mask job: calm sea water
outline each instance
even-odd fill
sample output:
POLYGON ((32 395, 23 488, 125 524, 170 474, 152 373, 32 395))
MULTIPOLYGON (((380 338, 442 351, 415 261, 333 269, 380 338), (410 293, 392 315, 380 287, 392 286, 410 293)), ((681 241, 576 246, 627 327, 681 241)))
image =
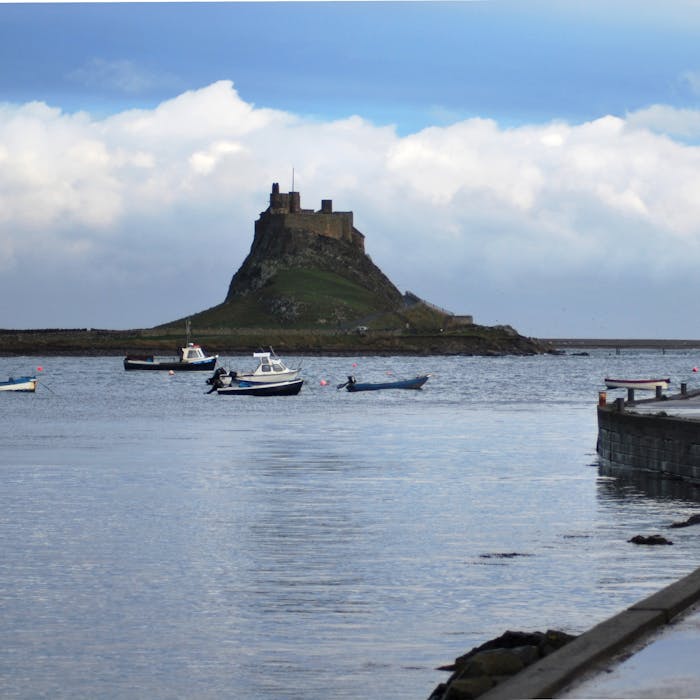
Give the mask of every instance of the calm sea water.
MULTIPOLYGON (((626 543, 633 534, 668 533, 667 526, 700 510, 696 490, 652 479, 618 477, 602 473, 596 461, 596 404, 604 375, 664 375, 695 388, 700 352, 593 352, 589 357, 471 358, 303 358, 305 385, 299 397, 264 398, 205 395, 207 374, 125 373, 120 358, 0 358, 0 378, 44 367, 36 395, 1 394, 0 585, 0 694, 5 698, 265 698, 286 699, 425 698, 445 675, 434 668, 507 629, 563 629, 576 634, 700 565, 700 542, 694 528, 672 531, 673 547, 643 548, 626 543), (350 373, 367 380, 432 371, 425 390, 350 394, 334 387, 350 373)), ((251 368, 252 357, 223 358, 225 366, 251 368)))

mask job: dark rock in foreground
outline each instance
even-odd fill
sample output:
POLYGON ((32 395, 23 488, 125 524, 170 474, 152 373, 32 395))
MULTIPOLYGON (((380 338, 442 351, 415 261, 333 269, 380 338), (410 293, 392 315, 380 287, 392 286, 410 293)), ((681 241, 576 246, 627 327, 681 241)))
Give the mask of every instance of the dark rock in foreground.
POLYGON ((671 528, 681 528, 686 527, 697 524, 700 524, 700 514, 690 516, 686 521, 679 522, 675 522, 670 525, 671 528))
POLYGON ((564 632, 549 630, 545 633, 531 632, 507 631, 499 637, 491 640, 455 659, 454 663, 438 669, 452 672, 448 681, 437 686, 428 700, 472 700, 490 689, 495 685, 512 676, 533 663, 557 650, 576 638, 564 632))

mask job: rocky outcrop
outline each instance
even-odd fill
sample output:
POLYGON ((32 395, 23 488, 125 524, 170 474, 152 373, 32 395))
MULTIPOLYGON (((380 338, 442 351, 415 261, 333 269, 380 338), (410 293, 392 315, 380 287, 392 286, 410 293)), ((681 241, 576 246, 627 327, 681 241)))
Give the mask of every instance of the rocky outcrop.
MULTIPOLYGON (((388 354, 531 355, 554 351, 552 345, 519 335, 511 326, 478 326, 471 315, 456 315, 410 293, 402 294, 365 252, 364 235, 353 226, 353 212, 334 212, 331 200, 322 200, 320 211, 302 209, 299 192, 281 193, 277 184, 273 183, 269 207, 256 219, 254 236, 250 251, 230 282, 226 297, 222 303, 190 316, 192 327, 200 329, 200 340, 205 335, 210 346, 221 352, 220 339, 227 344, 252 340, 251 334, 264 338, 263 344, 283 348, 287 351, 314 353, 358 353, 388 354), (235 330, 237 341, 225 335, 235 330)), ((158 326, 163 329, 182 327, 183 318, 158 326)))
POLYGON ((642 545, 672 545, 673 542, 660 535, 651 535, 649 536, 637 535, 633 537, 627 542, 642 545))
POLYGON ((338 275, 373 293, 380 301, 377 308, 394 309, 403 304, 403 295, 371 260, 364 250, 364 236, 352 226, 352 212, 331 212, 330 200, 325 200, 321 211, 301 210, 298 192, 280 195, 278 186, 274 183, 269 205, 255 223, 255 233, 250 252, 232 279, 225 302, 231 302, 240 296, 244 297, 260 289, 281 271, 299 269, 323 270, 338 275))
POLYGON ((427 700, 472 700, 504 680, 513 676, 523 669, 557 650, 575 638, 565 632, 550 630, 546 632, 531 632, 507 631, 499 637, 491 640, 455 659, 454 663, 442 667, 438 670, 451 671, 451 675, 447 682, 439 684, 427 700))
POLYGON ((696 514, 691 516, 687 519, 685 521, 677 522, 672 523, 669 527, 674 528, 681 528, 688 527, 692 525, 700 524, 700 514, 696 514))

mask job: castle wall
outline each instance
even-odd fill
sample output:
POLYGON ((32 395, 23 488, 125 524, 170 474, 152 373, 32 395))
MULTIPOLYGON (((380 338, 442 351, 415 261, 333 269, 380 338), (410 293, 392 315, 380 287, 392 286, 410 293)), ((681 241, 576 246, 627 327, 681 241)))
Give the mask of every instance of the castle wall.
POLYGON ((364 243, 365 237, 361 232, 353 227, 352 232, 352 243, 363 252, 365 251, 364 247, 364 243))
POLYGON ((364 235, 353 227, 353 212, 333 212, 331 199, 322 199, 320 212, 301 208, 299 192, 280 193, 278 183, 273 183, 268 211, 262 213, 255 225, 256 234, 267 228, 277 231, 286 229, 293 230, 299 230, 347 242, 364 252, 364 235))

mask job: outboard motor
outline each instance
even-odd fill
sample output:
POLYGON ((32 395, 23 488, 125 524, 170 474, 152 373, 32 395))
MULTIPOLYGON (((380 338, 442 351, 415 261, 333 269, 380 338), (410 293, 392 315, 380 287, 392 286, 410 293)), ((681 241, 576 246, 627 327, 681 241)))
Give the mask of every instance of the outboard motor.
POLYGON ((225 374, 226 372, 225 368, 220 367, 215 370, 213 375, 205 381, 207 384, 215 386, 220 385, 220 379, 221 375, 225 374))

